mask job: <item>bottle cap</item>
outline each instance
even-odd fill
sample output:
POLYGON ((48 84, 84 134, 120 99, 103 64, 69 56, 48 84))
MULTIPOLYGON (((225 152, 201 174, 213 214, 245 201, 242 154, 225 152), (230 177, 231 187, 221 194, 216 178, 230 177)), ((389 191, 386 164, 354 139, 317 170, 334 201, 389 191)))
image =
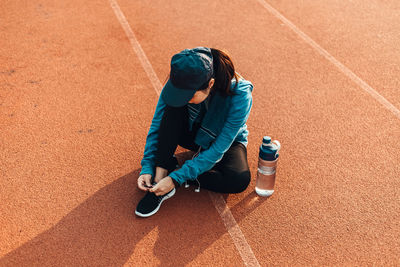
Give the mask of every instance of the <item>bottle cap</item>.
POLYGON ((266 145, 271 143, 271 137, 268 136, 264 136, 263 139, 263 145, 266 145))

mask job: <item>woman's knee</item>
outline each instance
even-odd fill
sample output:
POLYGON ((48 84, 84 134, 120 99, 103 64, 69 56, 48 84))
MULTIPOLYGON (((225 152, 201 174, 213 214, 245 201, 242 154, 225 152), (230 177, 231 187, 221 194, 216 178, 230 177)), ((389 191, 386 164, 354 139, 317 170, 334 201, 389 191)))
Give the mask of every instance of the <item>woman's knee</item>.
POLYGON ((235 192, 233 193, 239 193, 245 191, 250 183, 251 179, 251 174, 249 170, 247 171, 245 171, 233 174, 232 180, 234 181, 235 187, 233 191, 235 192))
POLYGON ((178 107, 174 107, 167 105, 165 107, 164 114, 176 116, 180 116, 184 115, 187 110, 187 108, 186 106, 178 107))

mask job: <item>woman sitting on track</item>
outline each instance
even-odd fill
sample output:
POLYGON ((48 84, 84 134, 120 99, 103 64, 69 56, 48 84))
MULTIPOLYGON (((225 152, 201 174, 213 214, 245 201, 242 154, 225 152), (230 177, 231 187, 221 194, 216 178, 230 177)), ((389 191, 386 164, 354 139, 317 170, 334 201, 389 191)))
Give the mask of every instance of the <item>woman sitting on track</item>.
POLYGON ((252 105, 252 95, 253 85, 236 73, 232 62, 229 56, 221 50, 203 47, 199 47, 191 49, 185 49, 171 58, 171 65, 170 76, 161 93, 146 141, 144 156, 141 162, 142 168, 137 182, 140 189, 146 191, 146 195, 139 201, 135 214, 142 217, 149 217, 157 212, 163 200, 170 198, 175 194, 175 188, 185 183, 197 185, 197 192, 200 188, 223 193, 238 193, 244 191, 250 182, 251 177, 247 160, 247 140, 248 132, 246 124, 252 105), (190 150, 197 152, 191 160, 187 160, 180 168, 174 154, 178 145, 190 150))

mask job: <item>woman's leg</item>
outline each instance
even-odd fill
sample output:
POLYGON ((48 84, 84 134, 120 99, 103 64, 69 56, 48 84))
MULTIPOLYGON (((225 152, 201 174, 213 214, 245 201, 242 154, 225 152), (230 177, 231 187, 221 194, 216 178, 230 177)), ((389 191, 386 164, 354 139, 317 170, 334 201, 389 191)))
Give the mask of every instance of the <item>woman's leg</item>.
MULTIPOLYGON (((199 146, 193 142, 197 131, 197 126, 193 131, 189 131, 187 106, 177 108, 166 105, 160 126, 156 156, 156 178, 160 179, 166 176, 166 173, 173 171, 176 167, 177 161, 173 156, 177 148, 178 144, 187 149, 194 151, 198 150, 199 146)), ((238 193, 244 191, 247 187, 250 181, 250 173, 247 160, 247 148, 242 144, 235 141, 224 155, 221 161, 216 164, 214 168, 200 175, 197 180, 202 188, 221 193, 238 193)), ((190 181, 195 184, 195 181, 190 181)))
POLYGON ((188 111, 186 106, 176 108, 166 105, 158 133, 158 141, 155 161, 156 163, 156 173, 155 178, 156 182, 160 179, 166 176, 167 173, 172 171, 176 168, 177 160, 173 156, 179 143, 184 145, 185 148, 195 150, 199 147, 192 141, 194 140, 195 132, 189 132, 188 117, 188 111))
POLYGON ((223 193, 240 193, 246 189, 250 182, 251 176, 247 159, 247 148, 242 144, 235 141, 224 155, 220 162, 217 163, 211 170, 199 175, 198 180, 200 184, 200 187, 211 191, 223 193))

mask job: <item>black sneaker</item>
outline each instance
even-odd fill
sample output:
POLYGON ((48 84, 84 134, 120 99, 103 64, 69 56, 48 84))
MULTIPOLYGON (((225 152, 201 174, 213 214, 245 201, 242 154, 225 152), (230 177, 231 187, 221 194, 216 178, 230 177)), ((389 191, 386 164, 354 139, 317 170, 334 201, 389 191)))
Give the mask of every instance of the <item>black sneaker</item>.
POLYGON ((150 192, 146 192, 146 194, 139 202, 136 209, 135 213, 137 216, 144 217, 148 217, 156 213, 159 209, 163 201, 171 197, 175 194, 175 188, 168 193, 164 195, 160 196, 156 196, 154 193, 150 192))

